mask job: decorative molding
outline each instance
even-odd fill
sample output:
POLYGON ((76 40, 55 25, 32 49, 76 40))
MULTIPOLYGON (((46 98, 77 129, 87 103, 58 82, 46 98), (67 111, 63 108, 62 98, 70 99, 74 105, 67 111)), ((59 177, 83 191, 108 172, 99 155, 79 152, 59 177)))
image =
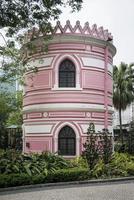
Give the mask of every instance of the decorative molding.
POLYGON ((42 113, 29 113, 27 116, 28 119, 38 118, 42 118, 42 113))
POLYGON ((35 133, 35 134, 38 133, 45 133, 43 134, 47 133, 50 133, 53 126, 53 125, 48 124, 50 125, 35 125, 31 124, 33 125, 25 125, 25 132, 26 134, 35 133))
POLYGON ((36 67, 38 68, 43 67, 51 66, 51 65, 53 58, 54 57, 47 57, 43 58, 34 58, 31 60, 27 62, 26 67, 28 69, 30 69, 36 67))
MULTIPOLYGON (((88 22, 87 21, 83 27, 80 25, 80 21, 76 21, 74 28, 71 24, 69 20, 67 20, 65 26, 62 26, 59 21, 57 23, 54 29, 54 32, 49 34, 60 35, 67 35, 65 34, 72 35, 81 35, 88 36, 94 38, 100 39, 106 41, 109 39, 111 42, 113 39, 113 37, 110 32, 107 31, 109 30, 104 30, 103 27, 97 27, 97 25, 95 24, 92 25, 92 27, 90 27, 88 22)), ((33 37, 34 39, 40 37, 47 35, 47 33, 43 32, 42 32, 38 29, 34 27, 31 31, 30 29, 26 35, 25 33, 25 38, 24 43, 26 43, 32 39, 33 37)))
MULTIPOLYGON (((29 112, 42 111, 60 111, 64 110, 65 111, 69 110, 76 111, 104 111, 105 109, 104 105, 94 104, 78 103, 49 103, 51 104, 47 103, 49 104, 38 104, 26 106, 23 108, 23 112, 25 113, 29 112)), ((108 108, 109 112, 113 111, 113 108, 111 107, 108 108)))
POLYGON ((91 117, 91 113, 89 112, 87 112, 86 115, 86 117, 90 118, 91 117))
POLYGON ((81 58, 83 62, 83 64, 84 66, 93 67, 104 69, 104 61, 100 59, 89 57, 81 57, 81 58))
MULTIPOLYGON (((97 68, 103 70, 105 69, 105 64, 104 60, 102 60, 98 57, 99 58, 95 57, 97 58, 93 57, 89 57, 83 56, 81 57, 84 67, 97 68)), ((112 75, 113 71, 113 67, 112 64, 108 63, 108 73, 109 71, 112 75)))
POLYGON ((54 136, 54 152, 58 152, 58 135, 60 131, 63 127, 67 125, 71 127, 74 131, 76 135, 76 156, 79 156, 80 154, 80 134, 77 126, 75 126, 77 125, 71 122, 61 122, 59 123, 53 128, 52 133, 54 136))
POLYGON ((53 80, 54 82, 54 88, 53 86, 52 90, 81 90, 81 83, 80 85, 81 79, 81 66, 79 60, 81 60, 77 57, 73 55, 67 54, 61 54, 57 55, 53 61, 52 66, 56 66, 52 68, 54 68, 53 75, 54 73, 54 78, 53 76, 54 80, 53 80), (58 83, 59 85, 59 79, 58 81, 59 75, 59 69, 60 63, 64 60, 66 59, 70 59, 74 64, 76 69, 76 87, 72 88, 59 88, 58 83))
POLYGON ((43 115, 43 117, 47 118, 48 116, 48 112, 44 112, 43 115))
POLYGON ((62 118, 70 117, 68 118, 73 117, 80 117, 78 118, 83 117, 85 117, 85 112, 72 112, 74 111, 70 112, 66 111, 67 112, 51 112, 49 113, 49 117, 53 118, 54 116, 54 118, 57 117, 64 117, 62 118))

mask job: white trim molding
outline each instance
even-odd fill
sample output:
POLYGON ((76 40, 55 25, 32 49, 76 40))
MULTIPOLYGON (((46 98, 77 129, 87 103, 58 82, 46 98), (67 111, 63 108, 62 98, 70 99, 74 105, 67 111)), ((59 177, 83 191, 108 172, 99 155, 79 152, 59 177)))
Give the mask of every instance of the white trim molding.
MULTIPOLYGON (((51 103, 49 104, 40 104, 24 106, 23 111, 25 113, 34 112, 39 111, 37 112, 44 111, 42 112, 51 111, 60 111, 64 110, 65 111, 69 110, 74 111, 78 110, 81 111, 98 111, 102 112, 105 111, 105 107, 104 105, 94 104, 78 103, 51 103)), ((108 110, 109 112, 113 112, 113 107, 110 107, 109 105, 108 110)))
POLYGON ((25 133, 27 134, 28 133, 32 133, 30 134, 35 133, 45 133, 43 134, 47 133, 50 133, 53 125, 45 125, 47 124, 43 125, 39 125, 35 124, 36 125, 33 124, 31 125, 25 125, 25 133))
POLYGON ((80 65, 76 58, 72 55, 66 54, 63 55, 62 53, 61 55, 57 55, 54 60, 52 64, 53 70, 54 68, 54 77, 55 75, 54 80, 55 80, 54 87, 53 86, 52 90, 71 90, 69 89, 71 88, 59 88, 58 82, 59 78, 59 67, 61 62, 66 59, 70 59, 74 64, 76 69, 76 87, 72 88, 71 89, 72 90, 79 90, 81 89, 80 82, 81 78, 79 77, 81 76, 80 73, 80 65))
POLYGON ((32 60, 28 61, 26 65, 27 69, 31 69, 31 66, 33 68, 34 67, 38 67, 36 68, 51 66, 51 63, 54 57, 45 57, 43 58, 33 58, 32 60))
MULTIPOLYGON (((93 67, 98 68, 104 70, 105 69, 105 65, 104 60, 99 59, 101 58, 87 57, 81 57, 81 58, 83 62, 84 67, 86 67, 95 68, 93 67)), ((108 64, 108 70, 111 74, 113 71, 113 65, 109 63, 108 64)))
POLYGON ((80 154, 80 137, 79 132, 77 128, 73 123, 68 122, 64 122, 60 124, 56 127, 58 128, 53 129, 54 133, 53 132, 54 136, 54 152, 58 152, 58 136, 60 131, 63 127, 67 125, 71 127, 74 131, 76 135, 76 156, 79 156, 80 154))

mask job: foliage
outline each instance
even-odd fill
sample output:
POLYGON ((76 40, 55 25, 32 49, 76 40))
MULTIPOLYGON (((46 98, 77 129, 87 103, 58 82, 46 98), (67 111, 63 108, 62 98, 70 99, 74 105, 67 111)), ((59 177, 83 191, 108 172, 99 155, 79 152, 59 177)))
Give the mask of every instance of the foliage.
POLYGON ((95 134, 95 129, 92 123, 89 126, 87 133, 87 139, 84 145, 83 144, 84 148, 83 155, 86 159, 90 170, 92 170, 99 160, 101 157, 106 165, 109 161, 110 161, 112 153, 112 140, 108 131, 109 130, 103 129, 102 132, 96 133, 95 134))
MULTIPOLYGON (((23 60, 22 58, 21 51, 17 48, 21 45, 19 44, 16 45, 14 44, 11 45, 12 41, 8 41, 4 46, 0 46, 0 56, 2 59, 1 65, 1 69, 0 69, 2 73, 1 74, 0 78, 0 82, 6 82, 11 83, 17 80, 21 85, 24 85, 24 75, 27 71, 27 66, 24 64, 26 64, 23 60)), ((29 71, 30 70, 34 73, 38 72, 37 71, 37 68, 34 66, 30 67, 29 66, 29 71)))
POLYGON ((14 108, 12 112, 10 112, 10 113, 6 122, 6 123, 8 126, 13 125, 22 125, 23 121, 22 116, 22 106, 23 96, 22 91, 17 91, 15 94, 15 99, 14 108))
POLYGON ((133 120, 130 124, 130 129, 128 133, 127 141, 128 147, 128 153, 129 153, 133 155, 134 155, 134 123, 133 120))
POLYGON ((39 26, 41 27, 48 26, 52 20, 53 19, 58 19, 59 15, 63 12, 62 11, 63 6, 68 6, 72 8, 72 11, 80 10, 82 5, 83 0, 65 0, 67 1, 59 0, 23 0, 15 1, 1 0, 0 3, 0 27, 8 27, 11 36, 14 32, 24 28, 30 28, 33 26, 39 26))
POLYGON ((133 162, 134 164, 134 157, 132 157, 128 154, 122 153, 115 153, 113 156, 109 165, 109 168, 111 172, 110 171, 112 177, 113 176, 128 176, 129 174, 128 168, 132 165, 133 162))
POLYGON ((133 84, 132 68, 134 65, 134 63, 133 63, 129 65, 125 64, 126 63, 122 63, 118 66, 120 67, 114 66, 113 71, 114 86, 113 91, 113 102, 114 106, 119 112, 120 129, 120 133, 122 140, 122 145, 123 143, 123 139, 122 122, 121 111, 126 109, 127 106, 131 104, 134 99, 134 95, 133 84))
POLYGON ((46 178, 47 180, 48 178, 48 182, 64 182, 69 181, 84 180, 89 178, 90 174, 89 175, 89 170, 86 168, 74 168, 70 169, 61 169, 54 171, 56 172, 51 173, 50 172, 46 178))
POLYGON ((71 160, 70 159, 70 163, 71 167, 86 168, 88 168, 88 164, 86 158, 85 158, 81 156, 79 157, 77 157, 71 160))
POLYGON ((0 187, 4 187, 24 185, 44 183, 56 182, 77 181, 90 179, 95 178, 108 178, 115 177, 134 176, 134 157, 128 154, 122 153, 117 153, 113 154, 111 159, 109 163, 105 164, 103 159, 99 158, 98 162, 94 166, 92 170, 89 170, 88 166, 84 167, 83 162, 86 162, 81 157, 76 159, 76 163, 74 162, 65 160, 61 157, 50 153, 34 154, 26 155, 28 154, 21 155, 19 152, 11 151, 6 152, 2 150, 0 152, 0 187), (80 162, 83 165, 79 165, 80 162), (26 168, 23 171, 22 168, 26 168), (31 165, 29 168, 29 163, 31 165))
POLYGON ((1 88, 0 93, 0 148, 6 148, 7 146, 7 141, 8 135, 7 126, 14 125, 22 125, 22 92, 20 91, 16 93, 10 92, 6 90, 1 88))
POLYGON ((10 93, 4 90, 0 90, 0 148, 5 148, 7 141, 7 137, 6 122, 8 118, 10 112, 11 113, 13 111, 14 99, 12 93, 10 93))
POLYGON ((84 148, 83 155, 86 159, 89 167, 91 171, 93 169, 99 158, 99 149, 97 143, 97 137, 95 137, 94 129, 95 128, 91 125, 93 124, 90 124, 87 132, 87 139, 84 145, 83 146, 84 148), (93 128, 93 130, 92 131, 92 126, 93 128))
POLYGON ((75 168, 71 169, 64 169, 56 170, 56 171, 52 173, 48 173, 48 175, 46 176, 42 175, 44 174, 30 176, 27 174, 4 174, 0 175, 0 188, 6 187, 17 186, 23 185, 36 184, 58 182, 75 181, 88 179, 89 175, 89 173, 87 169, 78 168, 75 168))
MULTIPOLYGON (((27 185, 35 183, 33 182, 31 177, 29 175, 25 174, 9 174, 11 175, 7 174, 9 175, 5 174, 0 174, 0 188, 7 187, 18 186, 23 185, 27 185)), ((37 176, 36 177, 37 179, 37 176)))
POLYGON ((9 151, 5 151, 0 154, 0 174, 5 174, 20 173, 25 173, 29 175, 30 176, 40 174, 48 175, 48 172, 52 172, 56 170, 69 167, 69 162, 67 161, 63 158, 54 154, 47 152, 40 154, 21 154, 12 150, 7 150, 9 151))
POLYGON ((102 158, 105 164, 109 163, 110 159, 111 161, 112 149, 112 137, 108 131, 107 129, 103 129, 101 133, 102 135, 103 145, 102 150, 103 148, 102 157, 102 158))
POLYGON ((87 160, 88 165, 91 171, 93 169, 95 165, 98 161, 99 157, 99 152, 98 145, 96 145, 96 137, 94 137, 94 136, 91 132, 91 135, 87 138, 91 137, 90 138, 90 141, 88 138, 87 140, 85 144, 83 145, 85 149, 84 148, 83 155, 87 160))
POLYGON ((12 93, 2 90, 0 90, 0 125, 4 124, 6 121, 8 117, 8 113, 12 111, 13 109, 14 100, 13 95, 12 93))
POLYGON ((93 177, 97 178, 102 177, 104 177, 105 171, 105 167, 106 167, 103 161, 103 160, 100 159, 94 167, 91 172, 92 176, 93 177))
MULTIPOLYGON (((24 83, 24 79, 23 76, 27 69, 23 60, 22 59, 22 53, 19 49, 21 45, 24 38, 25 32, 35 27, 39 29, 39 31, 47 33, 53 32, 53 28, 51 23, 53 20, 57 20, 62 12, 62 8, 67 6, 71 8, 72 11, 78 11, 81 9, 83 0, 26 0, 10 1, 8 0, 0 0, 0 29, 5 28, 6 36, 8 36, 8 41, 6 40, 5 35, 1 30, 0 34, 2 37, 4 42, 4 46, 0 46, 0 53, 1 59, 3 56, 1 68, 2 74, 0 78, 0 81, 12 81, 12 79, 17 79, 24 83)), ((34 73, 38 69, 34 66, 28 69, 32 69, 34 73)), ((28 48, 34 48, 31 42, 28 44, 28 48)), ((48 40, 46 36, 44 40, 48 40)), ((49 38, 50 40, 50 35, 49 38)))
POLYGON ((134 175, 134 157, 129 155, 130 154, 120 153, 114 153, 109 163, 105 164, 104 161, 100 159, 98 163, 96 164, 91 172, 91 176, 97 178, 103 178, 120 177, 134 175))

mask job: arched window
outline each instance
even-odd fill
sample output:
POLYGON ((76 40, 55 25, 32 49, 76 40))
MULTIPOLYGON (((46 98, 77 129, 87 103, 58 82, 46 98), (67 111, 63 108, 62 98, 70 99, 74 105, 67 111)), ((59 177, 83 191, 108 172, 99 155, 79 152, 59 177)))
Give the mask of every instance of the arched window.
POLYGON ((73 63, 73 62, 68 59, 67 59, 62 62, 61 63, 59 69, 59 87, 75 87, 76 85, 75 81, 76 77, 75 79, 76 74, 75 71, 75 67, 73 63))
POLYGON ((74 130, 70 127, 68 126, 66 126, 62 128, 59 134, 58 143, 58 151, 60 155, 75 155, 76 153, 76 136, 74 130))

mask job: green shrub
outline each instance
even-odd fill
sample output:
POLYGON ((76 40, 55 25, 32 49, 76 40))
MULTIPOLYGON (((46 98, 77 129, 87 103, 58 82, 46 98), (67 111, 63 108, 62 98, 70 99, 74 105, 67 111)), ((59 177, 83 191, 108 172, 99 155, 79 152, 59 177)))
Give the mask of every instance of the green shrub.
POLYGON ((0 175, 0 187, 8 187, 17 186, 24 185, 28 185, 33 183, 31 177, 26 174, 9 174, 11 175, 7 174, 9 175, 5 174, 1 174, 3 175, 0 175))
POLYGON ((100 177, 104 176, 105 172, 105 165, 103 161, 104 160, 98 160, 100 161, 96 164, 91 172, 91 176, 96 178, 100 178, 100 177))
POLYGON ((88 169, 77 168, 73 168, 71 169, 65 169, 57 170, 51 173, 48 173, 47 176, 45 176, 42 174, 38 175, 30 176, 26 174, 6 174, 0 175, 0 186, 1 188, 6 187, 18 186, 23 185, 35 184, 55 182, 62 182, 73 181, 84 180, 89 178, 89 173, 88 169))
POLYGON ((134 176, 134 162, 129 162, 127 166, 127 171, 129 175, 134 176))
POLYGON ((70 167, 74 167, 73 168, 75 167, 82 168, 88 168, 88 164, 86 158, 85 158, 81 156, 75 158, 71 160, 70 161, 70 167))
POLYGON ((34 154, 36 153, 28 154, 21 154, 18 152, 13 151, 9 150, 10 151, 4 151, 0 153, 0 174, 6 174, 25 173, 29 175, 29 176, 42 174, 46 175, 49 173, 47 172, 52 172, 59 169, 69 168, 70 166, 69 162, 62 157, 48 152, 45 152, 41 154, 34 154))
POLYGON ((131 172, 132 170, 132 166, 134 166, 134 157, 129 155, 130 154, 122 153, 115 153, 112 158, 110 164, 109 162, 109 167, 111 170, 111 176, 129 176, 130 173, 133 173, 128 171, 130 170, 131 172))
POLYGON ((89 178, 89 171, 88 169, 80 168, 73 168, 71 169, 66 169, 58 170, 50 174, 48 174, 48 176, 46 178, 48 182, 65 182, 69 181, 84 180, 89 178))
POLYGON ((91 169, 91 177, 98 178, 118 177, 123 177, 131 175, 134 175, 134 157, 124 153, 117 153, 113 154, 112 158, 109 162, 108 164, 105 164, 103 160, 99 160, 99 161, 94 167, 92 171, 91 169))

